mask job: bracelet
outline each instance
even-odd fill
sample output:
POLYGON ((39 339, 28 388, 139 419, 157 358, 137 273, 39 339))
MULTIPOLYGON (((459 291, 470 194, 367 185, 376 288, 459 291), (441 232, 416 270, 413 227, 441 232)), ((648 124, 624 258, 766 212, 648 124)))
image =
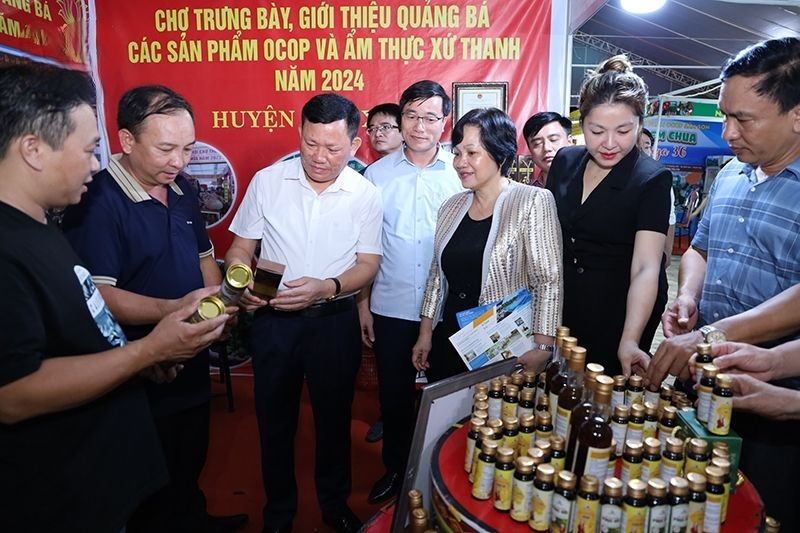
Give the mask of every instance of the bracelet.
POLYGON ((334 299, 341 294, 341 289, 342 289, 340 281, 335 277, 330 277, 332 278, 326 278, 326 280, 331 280, 334 282, 335 286, 335 291, 333 295, 327 298, 328 302, 334 299))
POLYGON ((535 344, 534 345, 534 349, 538 349, 543 351, 552 352, 554 351, 555 347, 555 346, 551 344, 547 344, 537 343, 535 344))

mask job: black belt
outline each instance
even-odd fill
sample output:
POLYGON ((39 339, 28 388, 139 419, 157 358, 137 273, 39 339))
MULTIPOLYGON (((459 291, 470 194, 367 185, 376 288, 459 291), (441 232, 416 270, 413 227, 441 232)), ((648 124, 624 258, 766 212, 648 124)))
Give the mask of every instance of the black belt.
POLYGON ((317 303, 303 309, 295 311, 282 311, 267 307, 262 308, 260 311, 269 313, 274 316, 287 317, 317 318, 336 314, 355 309, 355 295, 350 295, 339 299, 317 303))

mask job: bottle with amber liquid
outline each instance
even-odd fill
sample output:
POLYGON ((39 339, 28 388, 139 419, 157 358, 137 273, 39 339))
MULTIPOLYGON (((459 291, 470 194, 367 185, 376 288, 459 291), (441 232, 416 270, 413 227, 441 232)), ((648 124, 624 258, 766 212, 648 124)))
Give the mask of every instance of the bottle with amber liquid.
POLYGON ((475 449, 476 444, 478 440, 480 428, 484 426, 485 422, 483 419, 473 417, 470 422, 470 429, 467 434, 466 447, 464 462, 464 470, 468 473, 471 471, 475 449))
POLYGON ((529 526, 534 532, 541 533, 549 532, 552 509, 552 504, 554 493, 554 469, 552 465, 546 464, 537 465, 534 483, 531 516, 529 520, 529 526))
POLYGON ((535 410, 535 405, 534 400, 535 390, 529 390, 523 389, 520 393, 520 397, 519 402, 517 408, 517 414, 516 416, 521 418, 525 414, 534 414, 535 410))
POLYGON ((553 426, 550 413, 542 411, 537 413, 536 420, 537 420, 535 436, 536 439, 549 439, 553 434, 553 426))
POLYGON ((696 473, 689 473, 686 477, 689 487, 689 499, 687 531, 703 531, 705 517, 706 497, 706 479, 705 475, 696 473))
POLYGON ((684 458, 683 447, 683 441, 675 437, 668 437, 666 441, 666 446, 662 454, 660 478, 664 481, 668 481, 671 477, 683 475, 684 458))
POLYGON ((507 416, 503 418, 502 441, 501 446, 509 448, 516 453, 518 447, 519 425, 519 419, 515 416, 507 416))
POLYGON ((617 405, 622 405, 626 404, 627 378, 623 375, 617 375, 613 377, 614 384, 612 389, 611 408, 612 412, 617 405))
POLYGON ((496 458, 498 447, 497 443, 493 440, 484 440, 483 442, 474 474, 474 479, 471 493, 473 497, 479 500, 487 500, 492 497, 496 458))
POLYGON ((571 531, 573 533, 592 533, 596 531, 600 512, 600 507, 599 484, 597 478, 591 475, 585 475, 580 479, 579 488, 576 498, 573 525, 571 531))
POLYGON ((646 521, 647 525, 644 531, 648 532, 666 532, 669 518, 669 513, 670 509, 667 494, 667 483, 658 478, 653 478, 647 482, 647 502, 648 508, 646 521))
POLYGON ((643 458, 643 443, 640 441, 626 440, 625 447, 622 456, 622 462, 620 478, 625 485, 632 479, 640 479, 641 475, 643 458))
POLYGON ((701 343, 696 346, 695 369, 695 382, 699 384, 702 377, 702 373, 703 365, 708 364, 713 362, 713 359, 711 355, 711 345, 707 343, 701 343))
POLYGON ((704 439, 698 438, 691 438, 688 444, 685 461, 684 472, 687 474, 691 472, 704 473, 706 465, 707 467, 709 460, 708 451, 708 443, 704 439))
POLYGON ((603 483, 603 493, 600 503, 600 514, 598 519, 599 525, 599 531, 606 532, 621 532, 622 520, 623 491, 625 486, 617 477, 609 477, 603 483))
POLYGON ((517 386, 509 383, 505 388, 501 405, 501 419, 505 417, 517 417, 517 410, 519 402, 519 390, 517 386))
POLYGON ((628 379, 628 387, 626 393, 626 399, 625 404, 629 406, 635 403, 644 403, 644 394, 643 377, 635 374, 628 379))
POLYGON ((630 406, 630 414, 627 427, 626 436, 626 440, 630 440, 644 442, 644 423, 645 409, 643 405, 638 403, 636 403, 630 406))
POLYGON ((708 466, 705 471, 706 481, 706 501, 703 530, 704 533, 719 533, 722 523, 721 519, 724 494, 724 475, 721 469, 714 466, 708 466))
POLYGON ((472 463, 468 478, 470 483, 474 483, 476 473, 480 455, 483 447, 483 443, 490 441, 495 442, 495 447, 496 445, 494 429, 485 425, 485 426, 479 428, 479 435, 474 449, 472 463))
POLYGON ((551 414, 551 422, 552 420, 552 416, 550 408, 550 404, 549 395, 542 395, 537 401, 535 409, 535 413, 546 411, 549 414, 551 414))
POLYGON ((721 514, 721 522, 723 525, 726 521, 729 501, 730 497, 731 483, 732 479, 731 472, 731 464, 729 460, 724 458, 716 457, 711 460, 711 465, 720 469, 723 473, 723 489, 724 487, 723 500, 721 514))
POLYGON ((566 452, 567 462, 565 466, 566 470, 572 470, 577 436, 578 431, 581 425, 590 418, 594 405, 594 392, 598 377, 603 376, 602 381, 613 382, 611 378, 602 374, 604 370, 603 366, 595 363, 588 363, 586 366, 584 380, 584 390, 581 402, 573 409, 570 421, 569 437, 567 441, 566 452))
POLYGON ((501 415, 503 398, 503 387, 502 382, 498 379, 493 379, 490 383, 490 388, 488 394, 488 411, 490 419, 499 419, 501 415))
POLYGON ((548 397, 548 391, 546 390, 547 380, 546 372, 544 371, 538 375, 537 380, 534 403, 537 406, 540 398, 544 397, 548 397))
POLYGON ((572 528, 572 522, 576 498, 576 492, 577 478, 574 473, 565 470, 558 473, 557 476, 556 486, 553 497, 550 526, 550 531, 570 531, 572 528))
POLYGON ((730 376, 726 374, 717 374, 715 382, 715 386, 712 393, 709 415, 707 426, 708 431, 714 434, 723 436, 729 434, 731 420, 733 399, 732 380, 730 376))
POLYGON ((667 438, 672 436, 673 431, 677 425, 677 409, 671 405, 662 410, 658 425, 658 436, 662 446, 662 451, 666 446, 666 442, 667 438))
POLYGON ((711 404, 712 394, 718 370, 716 366, 711 363, 703 365, 701 377, 697 390, 697 404, 696 419, 704 425, 708 422, 711 404))
POLYGON ((532 393, 535 397, 537 385, 537 380, 538 376, 537 373, 531 370, 526 370, 522 372, 522 383, 520 391, 520 398, 522 395, 522 393, 527 391, 532 393))
POLYGON ((670 508, 668 523, 668 527, 665 531, 669 533, 687 532, 688 518, 688 498, 689 490, 688 481, 682 477, 674 477, 669 480, 668 493, 668 501, 670 508))
POLYGON ((628 482, 627 487, 626 495, 623 500, 622 525, 621 532, 626 533, 633 533, 645 531, 648 507, 647 496, 647 485, 641 480, 634 479, 628 482))
POLYGON ((613 437, 617 443, 615 453, 618 456, 622 455, 626 437, 629 414, 629 407, 626 405, 618 405, 614 410, 610 421, 610 425, 612 429, 613 437))
POLYGON ((549 390, 550 410, 554 420, 557 414, 558 399, 561 391, 567 383, 568 375, 568 366, 572 353, 572 349, 577 346, 577 339, 574 337, 565 337, 562 341, 562 360, 557 372, 549 382, 549 390))
POLYGON ((662 409, 667 406, 672 404, 673 386, 667 383, 662 383, 660 389, 660 393, 658 403, 659 408, 662 409))
POLYGON ((613 435, 610 427, 607 422, 609 415, 609 404, 611 393, 611 385, 597 380, 596 389, 594 394, 595 408, 590 419, 582 425, 578 432, 575 458, 573 471, 579 476, 590 474, 601 480, 606 477, 611 449, 613 435))
POLYGON ((499 511, 506 512, 511 509, 512 489, 512 482, 515 468, 514 461, 514 456, 515 452, 513 448, 501 447, 497 449, 494 477, 493 478, 493 507, 499 511))
POLYGON ((583 395, 584 377, 584 370, 586 358, 586 351, 584 347, 576 346, 572 350, 568 366, 568 373, 567 382, 559 394, 558 400, 557 413, 554 425, 554 433, 563 437, 566 442, 569 438, 570 420, 573 410, 580 402, 583 395))
POLYGON ((551 445, 550 452, 550 462, 554 467, 556 471, 556 475, 563 470, 568 470, 565 468, 566 458, 564 439, 557 435, 552 435, 549 439, 551 445))
POLYGON ((545 462, 550 463, 551 461, 551 450, 552 446, 549 438, 545 439, 534 439, 534 447, 540 449, 544 454, 545 462))
POLYGON ((535 419, 533 415, 522 415, 520 418, 519 429, 517 439, 517 456, 524 456, 528 450, 532 445, 535 433, 535 419))
POLYGON ((527 456, 521 456, 516 459, 516 466, 512 481, 512 504, 510 512, 511 518, 518 522, 526 522, 530 519, 533 491, 534 469, 534 462, 532 458, 527 456))
POLYGON ((661 477, 661 444, 658 439, 651 437, 646 437, 644 444, 644 449, 641 473, 641 479, 645 482, 652 478, 661 477))
POLYGON ((410 513, 410 521, 408 529, 408 533, 425 533, 428 528, 428 523, 429 519, 427 511, 423 508, 415 508, 410 513))
POLYGON ((564 363, 563 352, 563 342, 565 338, 569 337, 569 328, 564 326, 559 326, 556 330, 556 336, 553 353, 550 360, 547 364, 543 373, 545 376, 545 393, 549 394, 550 390, 550 386, 554 377, 560 372, 562 364, 564 363))

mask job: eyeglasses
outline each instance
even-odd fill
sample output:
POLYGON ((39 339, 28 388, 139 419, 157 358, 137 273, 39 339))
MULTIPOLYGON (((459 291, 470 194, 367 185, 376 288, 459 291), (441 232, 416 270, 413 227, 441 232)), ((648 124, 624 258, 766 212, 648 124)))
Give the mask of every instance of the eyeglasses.
POLYGON ((391 124, 382 124, 375 126, 371 126, 365 129, 368 135, 372 135, 378 132, 384 133, 385 134, 389 133, 393 129, 398 129, 399 131, 399 126, 391 124))
POLYGON ((404 118, 410 121, 421 121, 427 125, 432 125, 444 118, 443 116, 437 116, 433 114, 419 115, 413 112, 405 112, 401 114, 404 118))

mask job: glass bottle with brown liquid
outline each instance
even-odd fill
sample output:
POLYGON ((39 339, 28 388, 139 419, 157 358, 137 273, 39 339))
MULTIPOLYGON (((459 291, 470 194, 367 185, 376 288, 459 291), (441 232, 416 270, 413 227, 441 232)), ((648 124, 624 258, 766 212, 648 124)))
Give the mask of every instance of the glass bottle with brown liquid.
POLYGON ((612 431, 608 423, 609 413, 609 405, 613 383, 605 383, 598 380, 594 394, 595 408, 590 419, 582 425, 578 432, 573 471, 579 476, 586 474, 594 475, 600 481, 606 478, 613 436, 612 431))
MULTIPOLYGON (((548 383, 551 416, 555 419, 558 403, 558 398, 562 389, 567 384, 568 364, 572 354, 572 349, 577 346, 577 339, 574 337, 566 337, 562 340, 561 357, 561 361, 558 369, 554 372, 552 377, 548 383)), ((550 373, 547 377, 550 378, 550 373)))
POLYGON ((567 443, 567 460, 566 469, 573 470, 573 464, 578 432, 583 423, 590 419, 594 408, 594 392, 599 381, 613 386, 613 381, 611 377, 602 374, 602 366, 594 363, 590 363, 586 365, 583 400, 574 408, 570 420, 570 426, 569 437, 567 443))
POLYGON ((586 358, 586 350, 582 347, 576 346, 572 351, 570 360, 568 366, 568 377, 567 382, 559 394, 554 427, 554 433, 561 436, 567 441, 569 437, 570 419, 573 410, 580 402, 583 394, 584 380, 584 370, 586 358))

